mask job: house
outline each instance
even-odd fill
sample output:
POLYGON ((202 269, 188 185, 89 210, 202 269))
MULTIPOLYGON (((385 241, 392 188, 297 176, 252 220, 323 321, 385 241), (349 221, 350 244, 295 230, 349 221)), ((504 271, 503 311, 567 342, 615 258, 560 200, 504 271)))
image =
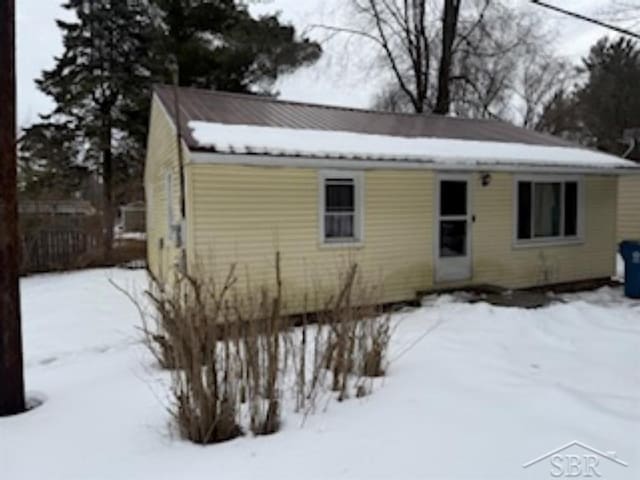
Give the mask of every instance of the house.
POLYGON ((96 215, 97 211, 89 201, 77 199, 67 199, 63 200, 20 200, 18 207, 21 216, 71 217, 83 217, 96 215))
POLYGON ((300 302, 300 293, 318 285, 335 285, 347 262, 357 261, 366 278, 383 286, 380 303, 414 299, 417 291, 480 284, 517 288, 602 278, 614 275, 618 181, 621 176, 640 172, 633 163, 571 144, 563 140, 495 121, 385 113, 281 101, 270 98, 161 86, 154 90, 145 173, 149 266, 157 276, 166 278, 179 265, 217 279, 226 274, 230 264, 237 264, 237 272, 249 272, 252 284, 274 282, 274 252, 281 251, 283 284, 292 303, 300 302))
MULTIPOLYGON (((621 177, 619 182, 618 203, 618 241, 631 239, 640 240, 640 175, 632 176, 627 176, 621 177)), ((624 131, 623 136, 623 142, 628 145, 628 149, 623 156, 633 160, 640 165, 639 157, 640 153, 640 128, 632 128, 624 131)))

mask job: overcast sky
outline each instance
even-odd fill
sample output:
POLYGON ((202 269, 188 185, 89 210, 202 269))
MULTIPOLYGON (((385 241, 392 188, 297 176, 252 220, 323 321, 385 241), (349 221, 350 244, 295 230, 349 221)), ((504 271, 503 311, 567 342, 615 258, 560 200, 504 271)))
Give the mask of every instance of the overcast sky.
MULTIPOLYGON (((279 81, 278 88, 281 98, 356 107, 366 107, 371 103, 372 97, 384 81, 377 70, 372 66, 371 55, 366 47, 353 40, 335 38, 323 46, 326 52, 320 61, 310 68, 303 69, 279 81)), ((62 42, 60 33, 55 22, 56 18, 69 18, 68 14, 61 6, 62 0, 17 0, 18 122, 23 126, 36 121, 39 114, 48 112, 52 106, 51 101, 38 90, 34 82, 42 70, 54 66, 54 57, 62 53, 62 42)), ((283 20, 291 22, 302 31, 308 31, 310 25, 317 23, 347 24, 346 19, 341 18, 339 6, 346 0, 261 0, 260 4, 252 7, 253 11, 263 13, 279 11, 283 20)), ((557 44, 558 52, 577 61, 588 52, 589 47, 599 38, 609 32, 599 27, 550 12, 542 11, 549 22, 560 34, 557 44)), ((609 0, 547 0, 551 3, 586 14, 597 14, 607 7, 609 0)), ((511 0, 526 9, 540 9, 529 5, 526 0, 511 0)), ((309 36, 319 38, 325 38, 327 34, 313 29, 309 36)))

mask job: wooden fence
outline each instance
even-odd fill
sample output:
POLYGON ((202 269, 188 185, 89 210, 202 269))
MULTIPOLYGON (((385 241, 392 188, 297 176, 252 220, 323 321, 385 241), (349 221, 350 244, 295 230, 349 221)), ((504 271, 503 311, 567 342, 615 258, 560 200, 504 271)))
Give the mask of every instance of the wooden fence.
POLYGON ((21 269, 22 273, 29 273, 80 268, 92 263, 99 251, 99 240, 97 236, 82 230, 64 229, 40 229, 22 234, 22 248, 21 269))

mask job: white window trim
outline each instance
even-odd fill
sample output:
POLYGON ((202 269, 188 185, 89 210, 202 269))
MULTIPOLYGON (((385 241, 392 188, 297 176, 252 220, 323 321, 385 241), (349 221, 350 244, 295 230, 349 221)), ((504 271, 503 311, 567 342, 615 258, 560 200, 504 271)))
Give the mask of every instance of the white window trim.
POLYGON ((364 175, 362 171, 332 170, 320 170, 318 176, 318 215, 319 237, 319 244, 321 247, 336 248, 340 248, 349 247, 353 248, 362 247, 364 243, 364 175), (326 198, 325 181, 330 178, 345 179, 351 179, 354 183, 354 199, 355 203, 354 228, 355 237, 353 240, 349 239, 339 239, 327 241, 325 237, 325 218, 326 198))
POLYGON ((585 206, 586 200, 583 176, 577 175, 518 175, 514 177, 513 186, 512 225, 513 223, 512 240, 513 248, 522 248, 578 245, 583 244, 585 240, 585 206), (570 237, 561 236, 557 237, 552 237, 524 239, 518 239, 518 207, 519 197, 518 186, 519 182, 546 183, 562 183, 562 196, 563 208, 561 214, 561 227, 564 231, 564 217, 565 213, 564 204, 564 182, 576 182, 578 191, 577 194, 578 199, 577 212, 577 235, 570 237))

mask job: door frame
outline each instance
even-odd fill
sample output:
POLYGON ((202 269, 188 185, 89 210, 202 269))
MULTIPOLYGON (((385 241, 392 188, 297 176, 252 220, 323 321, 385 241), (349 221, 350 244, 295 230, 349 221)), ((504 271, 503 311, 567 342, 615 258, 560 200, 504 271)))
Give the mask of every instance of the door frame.
POLYGON ((438 172, 435 176, 435 189, 434 214, 433 218, 435 235, 433 239, 434 279, 434 283, 438 284, 470 281, 473 276, 473 256, 472 245, 474 216, 472 199, 473 195, 473 173, 458 173, 438 172), (441 181, 465 181, 467 186, 466 196, 467 203, 466 216, 449 216, 462 220, 466 220, 467 224, 466 237, 466 251, 467 253, 465 257, 452 257, 459 259, 464 258, 468 265, 468 273, 465 277, 457 278, 450 278, 443 274, 443 270, 442 262, 447 260, 440 257, 441 190, 441 181))

